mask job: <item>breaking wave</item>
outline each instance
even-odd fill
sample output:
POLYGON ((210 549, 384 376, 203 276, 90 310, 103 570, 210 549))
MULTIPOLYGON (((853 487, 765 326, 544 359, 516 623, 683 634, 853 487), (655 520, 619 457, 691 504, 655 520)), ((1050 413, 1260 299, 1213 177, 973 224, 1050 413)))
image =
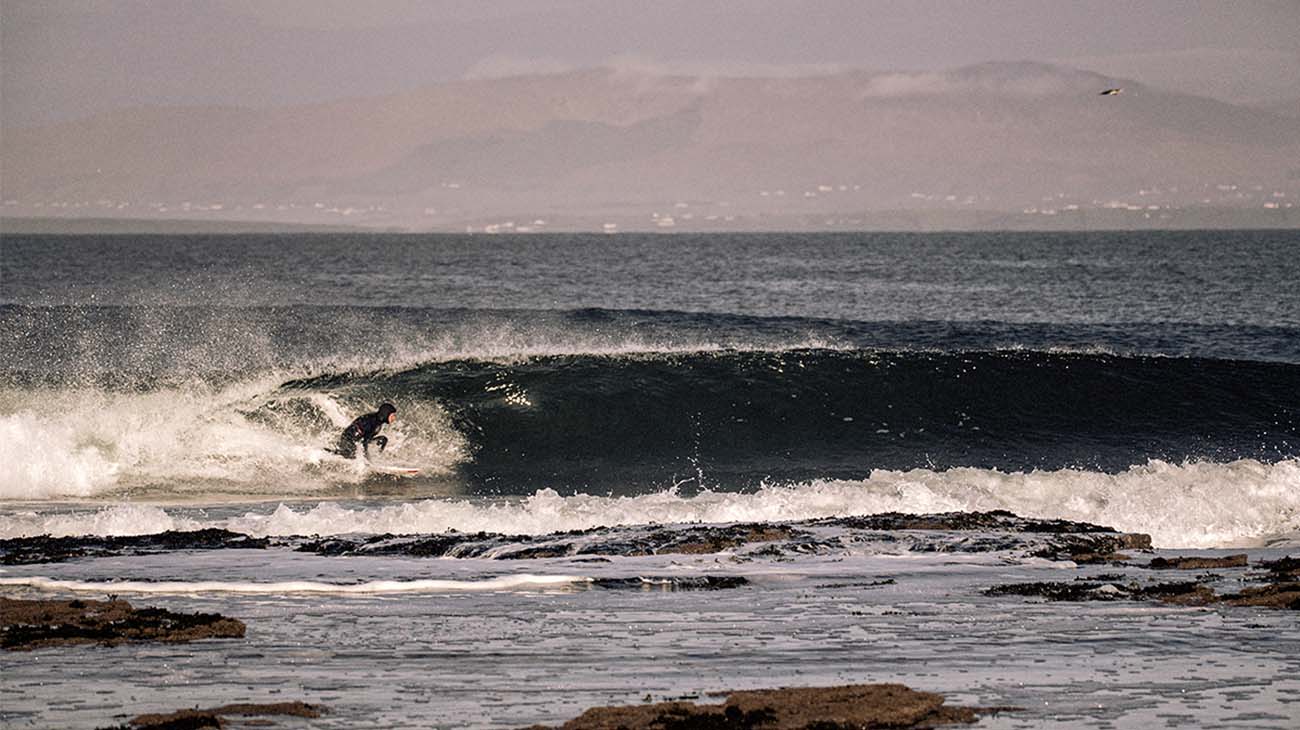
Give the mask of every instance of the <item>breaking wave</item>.
MULTIPOLYGON (((362 464, 330 455, 324 448, 350 419, 344 405, 325 393, 287 400, 274 396, 275 384, 247 383, 223 388, 166 389, 151 391, 0 389, 0 500, 35 500, 123 496, 140 493, 158 497, 192 498, 224 494, 285 496, 318 493, 332 485, 360 483, 368 475, 362 464)), ((464 443, 435 409, 408 408, 406 428, 392 435, 392 444, 433 474, 447 472, 461 457, 464 443)))
POLYGON ((1224 464, 1150 462, 1115 474, 1076 470, 1015 472, 980 469, 877 471, 863 480, 820 480, 798 485, 769 485, 747 493, 705 491, 692 495, 670 490, 632 496, 563 495, 544 489, 522 499, 444 498, 386 504, 349 505, 335 501, 239 510, 224 517, 212 517, 202 510, 132 504, 77 511, 11 513, 0 525, 0 538, 39 535, 125 535, 217 527, 257 536, 368 534, 424 534, 448 531, 538 534, 618 525, 789 521, 824 517, 899 512, 916 513, 1007 510, 1023 516, 1088 522, 1151 535, 1157 547, 1231 547, 1293 541, 1300 532, 1300 459, 1267 464, 1248 459, 1224 464))
POLYGON ((351 417, 385 400, 396 402, 400 413, 386 458, 423 468, 424 476, 389 489, 421 488, 444 494, 525 495, 542 490, 632 495, 680 487, 689 490, 731 491, 817 480, 862 480, 884 470, 972 468, 1008 472, 1079 470, 1113 474, 1153 460, 1171 463, 1253 461, 1267 464, 1300 456, 1300 364, 1190 358, 1121 356, 1100 352, 933 352, 813 349, 611 353, 437 360, 394 371, 331 371, 305 378, 264 377, 246 382, 151 389, 11 387, 0 390, 0 498, 17 501, 135 495, 195 499, 210 495, 310 496, 375 481, 359 463, 331 457, 324 449, 351 417))

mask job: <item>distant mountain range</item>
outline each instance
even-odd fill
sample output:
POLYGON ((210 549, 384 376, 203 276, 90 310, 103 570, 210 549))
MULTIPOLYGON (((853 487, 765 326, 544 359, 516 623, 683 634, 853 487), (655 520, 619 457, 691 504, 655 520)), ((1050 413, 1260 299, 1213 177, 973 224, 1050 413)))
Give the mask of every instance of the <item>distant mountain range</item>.
POLYGON ((654 75, 604 69, 440 84, 398 95, 274 109, 204 108, 136 108, 63 124, 7 130, 0 137, 3 214, 210 218, 438 228, 516 216, 515 228, 570 217, 642 220, 655 223, 781 216, 869 215, 874 211, 927 210, 1048 211, 1127 207, 1157 210, 1200 205, 1279 208, 1300 198, 1300 126, 1285 108, 1261 109, 1160 90, 1136 83, 1060 66, 1026 62, 984 64, 938 73, 851 73, 805 78, 704 78, 654 75), (1100 96, 1109 87, 1123 87, 1120 95, 1100 96))

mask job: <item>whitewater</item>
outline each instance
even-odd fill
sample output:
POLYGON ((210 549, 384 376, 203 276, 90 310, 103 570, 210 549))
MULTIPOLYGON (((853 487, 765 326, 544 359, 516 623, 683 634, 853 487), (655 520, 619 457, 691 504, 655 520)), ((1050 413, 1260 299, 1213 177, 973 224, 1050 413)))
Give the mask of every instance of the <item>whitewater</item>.
POLYGON ((1245 460, 1226 464, 1153 462, 1115 474, 1078 471, 1010 473, 979 469, 880 471, 861 481, 822 481, 799 485, 766 486, 747 493, 702 491, 688 496, 675 489, 633 496, 562 495, 549 488, 523 498, 430 498, 412 502, 299 501, 237 506, 218 502, 196 506, 117 504, 105 507, 63 502, 53 511, 28 501, 4 507, 0 537, 95 535, 114 536, 219 528, 257 536, 462 532, 492 532, 533 535, 598 527, 658 523, 711 523, 780 521, 887 512, 918 513, 1003 510, 1030 517, 1088 522, 1151 535, 1155 546, 1169 548, 1222 548, 1300 544, 1300 460, 1268 464, 1245 460), (211 513, 243 512, 213 519, 211 513))

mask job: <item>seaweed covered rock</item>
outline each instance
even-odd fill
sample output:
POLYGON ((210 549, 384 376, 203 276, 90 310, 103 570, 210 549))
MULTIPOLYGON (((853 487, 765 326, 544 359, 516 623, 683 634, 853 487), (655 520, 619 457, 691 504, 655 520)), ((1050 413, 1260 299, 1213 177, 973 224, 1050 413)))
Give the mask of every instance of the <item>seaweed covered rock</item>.
MULTIPOLYGON (((812 688, 794 688, 732 692, 721 705, 702 705, 679 701, 641 705, 592 708, 561 726, 561 730, 857 730, 867 728, 917 728, 974 722, 980 714, 998 710, 946 706, 941 695, 913 690, 901 684, 870 684, 812 688)), ((547 730, 541 725, 529 730, 547 730)))
MULTIPOLYGON (((107 730, 200 730, 204 728, 221 728, 226 726, 225 719, 234 716, 260 718, 276 716, 310 718, 319 718, 324 710, 322 706, 296 701, 258 704, 252 703, 231 704, 207 709, 188 709, 167 713, 155 713, 138 715, 122 725, 107 730)), ((256 724, 259 728, 275 724, 267 720, 254 720, 246 723, 248 727, 256 724)))
POLYGON ((1281 582, 1246 588, 1235 594, 1218 594, 1212 588, 1197 580, 1145 585, 1134 583, 1108 583, 1084 581, 1019 583, 993 586, 985 590, 985 595, 996 596, 1010 595, 1041 598, 1051 601, 1154 601, 1183 606, 1205 606, 1219 604, 1241 607, 1275 608, 1300 610, 1300 582, 1281 582))
POLYGON ((640 556, 660 554, 706 554, 735 549, 747 545, 793 539, 802 534, 787 525, 737 523, 725 525, 603 527, 538 535, 512 535, 482 532, 472 533, 450 532, 430 535, 335 536, 308 540, 296 545, 295 550, 334 556, 367 555, 406 555, 417 557, 489 558, 496 559, 529 559, 586 556, 640 556))
POLYGON ((101 557, 128 554, 143 554, 179 550, 266 549, 270 540, 215 528, 191 531, 170 531, 147 535, 125 536, 82 536, 52 537, 48 535, 0 540, 0 564, 14 565, 59 562, 86 557, 101 557))
POLYGON ((1180 556, 1169 558, 1157 557, 1150 561, 1148 568, 1158 570, 1206 570, 1243 567, 1248 565, 1247 554, 1236 554, 1222 557, 1180 556))
POLYGON ((156 641, 173 643, 212 638, 243 638, 246 626, 238 620, 211 613, 177 613, 158 608, 135 609, 125 600, 91 601, 27 600, 0 598, 0 648, 11 650, 27 650, 77 644, 117 645, 128 642, 156 641))
POLYGON ((1300 610, 1300 582, 1278 582, 1269 585, 1247 588, 1238 593, 1225 595, 1220 598, 1224 603, 1234 606, 1242 606, 1286 609, 1291 610, 1300 610))

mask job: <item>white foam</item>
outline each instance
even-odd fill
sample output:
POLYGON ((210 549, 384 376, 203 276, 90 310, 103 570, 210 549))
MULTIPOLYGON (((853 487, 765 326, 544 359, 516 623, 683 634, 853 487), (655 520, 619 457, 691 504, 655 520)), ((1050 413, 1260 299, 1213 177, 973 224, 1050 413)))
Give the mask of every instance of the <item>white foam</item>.
POLYGON ((52 592, 86 592, 104 594, 157 594, 180 595, 206 593, 226 593, 268 595, 310 594, 359 595, 509 591, 546 589, 590 583, 590 579, 582 576, 517 574, 475 581, 438 579, 382 580, 350 584, 340 584, 310 581, 248 582, 220 581, 84 581, 52 579, 43 577, 0 577, 0 585, 52 592))
POLYGON ((878 471, 863 481, 824 481, 798 486, 770 486, 749 494, 707 492, 688 498, 671 491, 632 497, 562 496, 545 489, 518 503, 477 504, 461 500, 436 500, 366 509, 347 509, 329 502, 301 511, 282 505, 269 515, 250 514, 230 521, 228 528, 253 534, 430 533, 448 530, 535 534, 612 525, 656 523, 776 521, 889 512, 928 513, 956 511, 1009 510, 1021 516, 1082 521, 1150 535, 1160 547, 1204 547, 1258 545, 1272 536, 1300 530, 1300 460, 1270 464, 1244 460, 1226 464, 1196 463, 1177 465, 1156 461, 1116 474, 1071 470, 1015 473, 978 469, 878 471))
MULTIPOLYGON (((305 397, 323 417, 320 425, 296 423, 290 417, 271 424, 249 416, 272 399, 280 381, 276 378, 218 389, 166 389, 144 393, 92 390, 0 391, 0 500, 27 501, 98 496, 128 489, 145 488, 180 495, 196 495, 208 490, 230 493, 308 493, 339 482, 358 481, 365 471, 328 456, 322 447, 348 422, 339 404, 323 393, 305 397)), ((450 468, 464 456, 464 442, 438 410, 417 408, 407 413, 406 429, 390 429, 390 448, 432 473, 450 468)))
POLYGON ((1083 521, 1151 535, 1157 547, 1235 547, 1264 545, 1300 531, 1300 461, 1290 460, 1272 464, 1243 460, 1225 464, 1193 463, 1178 465, 1156 461, 1115 474, 1073 470, 1009 473, 980 469, 878 471, 861 481, 824 481, 792 486, 769 486, 752 493, 703 492, 690 498, 672 490, 630 497, 579 495, 565 497, 547 488, 521 500, 432 499, 355 508, 328 501, 309 507, 280 504, 272 512, 252 512, 219 520, 181 519, 158 507, 120 506, 83 514, 42 514, 31 512, 0 520, 0 538, 34 535, 137 534, 167 529, 219 527, 257 536, 328 535, 355 533, 427 534, 448 531, 540 534, 605 526, 657 523, 780 521, 889 512, 928 513, 956 511, 1008 510, 1022 516, 1083 521))
POLYGON ((87 497, 115 481, 119 465, 93 442, 81 439, 77 427, 72 423, 44 421, 31 410, 0 416, 0 498, 42 499, 57 496, 87 497))
MULTIPOLYGON (((1013 473, 967 468, 944 471, 875 472, 865 484, 878 508, 905 512, 1010 510, 1020 516, 1081 521, 1113 527, 1117 530, 1150 534, 1156 547, 1177 548, 1262 546, 1270 537, 1300 529, 1300 459, 1268 464, 1246 459, 1224 464, 1197 462, 1179 465, 1155 460, 1116 474, 1074 470, 1013 473)), ((833 483, 826 486, 836 488, 845 483, 833 483)))
POLYGON ((157 506, 134 504, 120 504, 87 512, 77 511, 44 513, 30 510, 7 514, 0 521, 0 539, 41 535, 58 537, 82 535, 113 536, 146 535, 175 530, 196 530, 206 526, 194 519, 172 514, 157 506))

